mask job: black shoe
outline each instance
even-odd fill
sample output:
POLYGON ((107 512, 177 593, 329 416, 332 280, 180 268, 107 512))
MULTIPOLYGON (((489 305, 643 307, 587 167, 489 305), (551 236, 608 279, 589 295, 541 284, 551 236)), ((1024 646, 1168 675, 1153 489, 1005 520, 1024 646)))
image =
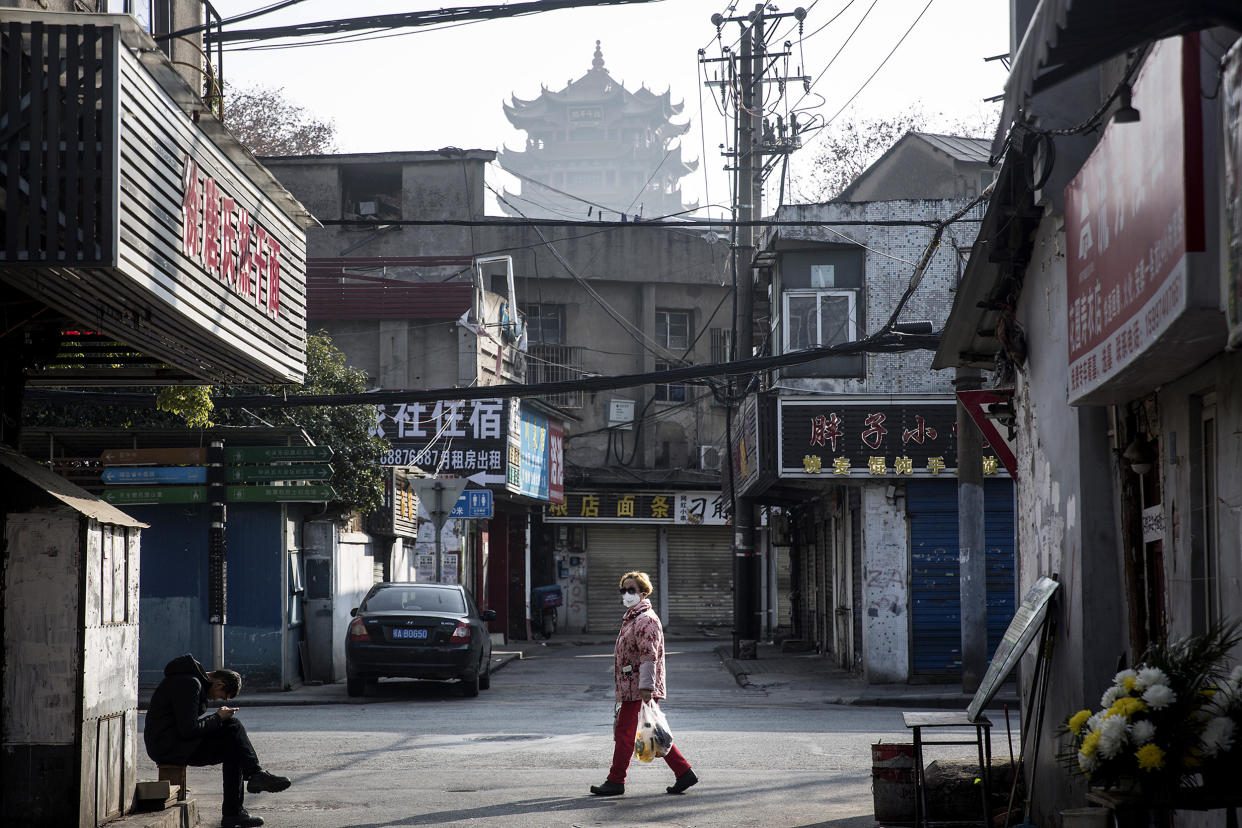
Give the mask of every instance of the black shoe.
POLYGON ((230 815, 222 815, 221 828, 257 828, 264 824, 264 820, 258 816, 253 816, 243 809, 236 814, 230 815))
POLYGON ((287 778, 271 774, 263 770, 259 770, 249 778, 247 785, 247 791, 251 793, 268 792, 280 792, 290 787, 291 781, 287 778))
POLYGON ((689 770, 676 777, 675 784, 666 788, 667 793, 672 794, 683 794, 687 789, 696 784, 699 780, 693 770, 689 770))
POLYGON ((598 796, 614 796, 623 795, 625 791, 625 784, 619 784, 606 779, 604 783, 598 786, 591 786, 590 790, 591 794, 598 796))

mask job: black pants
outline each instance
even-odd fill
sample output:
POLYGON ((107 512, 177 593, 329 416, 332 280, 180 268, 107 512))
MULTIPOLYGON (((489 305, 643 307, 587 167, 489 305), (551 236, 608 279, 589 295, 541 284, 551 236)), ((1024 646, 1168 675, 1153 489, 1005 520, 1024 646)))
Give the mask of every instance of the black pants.
POLYGON ((261 769, 254 749, 241 722, 235 718, 223 719, 221 728, 203 738, 186 763, 192 766, 209 766, 222 763, 223 787, 222 813, 230 816, 242 810, 244 797, 244 780, 261 769))

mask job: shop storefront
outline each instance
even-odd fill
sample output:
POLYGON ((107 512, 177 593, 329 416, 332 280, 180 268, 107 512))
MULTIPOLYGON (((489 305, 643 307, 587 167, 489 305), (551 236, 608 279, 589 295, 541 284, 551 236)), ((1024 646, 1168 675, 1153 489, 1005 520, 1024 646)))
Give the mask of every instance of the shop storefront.
POLYGON ((567 541, 554 547, 557 576, 567 600, 560 627, 568 633, 615 634, 621 614, 617 588, 621 575, 630 570, 646 571, 653 579, 655 608, 668 632, 687 636, 703 630, 719 630, 732 625, 732 533, 727 521, 727 508, 720 492, 672 491, 566 492, 564 503, 547 507, 542 520, 567 541))

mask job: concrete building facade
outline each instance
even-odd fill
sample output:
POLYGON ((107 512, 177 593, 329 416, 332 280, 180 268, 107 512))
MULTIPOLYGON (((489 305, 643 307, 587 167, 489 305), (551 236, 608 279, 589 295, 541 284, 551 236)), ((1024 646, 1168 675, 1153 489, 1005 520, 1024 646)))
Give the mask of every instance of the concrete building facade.
MULTIPOLYGON (((1012 420, 1016 435, 1020 583, 1026 588, 1041 576, 1058 574, 1063 587, 1056 618, 1060 635, 1050 663, 1053 679, 1046 699, 1026 698, 1048 709, 1042 738, 1055 745, 1066 714, 1095 704, 1119 665, 1135 665, 1153 642, 1197 634, 1233 617, 1238 600, 1239 423, 1238 282, 1239 59, 1242 18, 1236 8, 1199 3, 1098 4, 1069 13, 1069 3, 1012 2, 1012 71, 993 155, 1001 162, 996 189, 936 358, 936 367, 999 365, 1013 377, 1012 420), (1117 29, 1113 15, 1125 13, 1132 24, 1117 29)), ((1041 791, 1031 821, 1055 821, 1059 810, 1085 805, 1087 781, 1056 761, 1051 750, 1027 768, 1028 782, 1041 791)), ((1220 816, 1178 811, 1171 824, 1204 826, 1220 816)))
MULTIPOLYGON (((663 367, 726 360, 731 314, 724 268, 729 251, 713 235, 689 223, 556 228, 484 215, 484 166, 494 158, 490 151, 445 149, 440 151, 264 159, 286 186, 304 200, 326 226, 308 237, 311 280, 363 281, 391 292, 353 320, 329 319, 312 306, 311 323, 327 327, 352 364, 367 370, 379 388, 450 388, 493 381, 484 376, 492 356, 462 364, 460 355, 498 347, 505 361, 519 360, 527 383, 573 380, 589 376, 654 372, 663 367), (438 309, 455 287, 471 285, 504 301, 508 321, 472 333, 459 324, 461 312, 438 309), (427 300, 396 311, 401 289, 422 291, 427 300), (506 257, 508 264, 476 268, 479 259, 506 257), (442 225, 400 224, 409 219, 447 222, 442 225), (382 215, 370 212, 379 203, 390 205, 382 215)), ((515 584, 504 597, 512 609, 494 631, 526 636, 530 588, 560 583, 568 603, 559 616, 562 630, 615 630, 615 582, 630 555, 658 574, 660 545, 674 527, 686 527, 689 538, 673 537, 665 568, 687 585, 702 567, 681 561, 707 560, 711 584, 692 587, 711 625, 727 624, 729 535, 722 512, 712 524, 694 510, 719 508, 719 446, 726 415, 705 386, 678 383, 595 393, 568 391, 540 398, 563 422, 563 503, 516 498, 477 534, 477 545, 462 552, 476 573, 494 571, 489 598, 499 601, 502 584, 515 584), (674 510, 678 493, 694 493, 680 521, 674 510), (604 496, 612 515, 596 513, 589 499, 604 496), (626 515, 625 509, 654 503, 655 513, 626 515), (619 530, 632 517, 647 522, 640 531, 619 530), (601 614, 590 623, 587 592, 601 614)), ((677 615, 689 624, 697 611, 688 607, 677 615)))

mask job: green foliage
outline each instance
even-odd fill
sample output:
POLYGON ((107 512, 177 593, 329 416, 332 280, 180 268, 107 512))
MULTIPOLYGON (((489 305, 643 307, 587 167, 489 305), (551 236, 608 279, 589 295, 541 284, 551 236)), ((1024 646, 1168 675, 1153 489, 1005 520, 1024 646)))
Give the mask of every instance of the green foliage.
MULTIPOLYGON (((334 473, 331 483, 337 494, 337 504, 364 514, 375 511, 382 505, 383 479, 377 462, 390 447, 386 440, 369 435, 375 419, 374 408, 366 405, 347 406, 313 406, 258 410, 220 409, 218 416, 220 423, 238 425, 293 425, 303 430, 315 444, 331 446, 335 452, 332 461, 334 473)), ((250 394, 303 395, 360 393, 366 391, 367 377, 365 373, 346 364, 344 353, 335 347, 326 331, 319 331, 307 336, 307 376, 302 386, 224 387, 217 390, 215 397, 250 394)))
POLYGON ((916 131, 970 137, 991 137, 999 114, 997 109, 982 110, 969 118, 948 116, 944 113, 928 113, 916 105, 907 111, 884 117, 860 119, 855 118, 838 120, 828 127, 818 150, 813 157, 813 165, 806 189, 812 201, 828 201, 837 197, 865 170, 907 132, 916 131))
POLYGON ((180 416, 189 428, 207 428, 212 426, 211 415, 214 407, 210 394, 211 386, 169 386, 161 389, 157 395, 157 410, 171 413, 180 416))

